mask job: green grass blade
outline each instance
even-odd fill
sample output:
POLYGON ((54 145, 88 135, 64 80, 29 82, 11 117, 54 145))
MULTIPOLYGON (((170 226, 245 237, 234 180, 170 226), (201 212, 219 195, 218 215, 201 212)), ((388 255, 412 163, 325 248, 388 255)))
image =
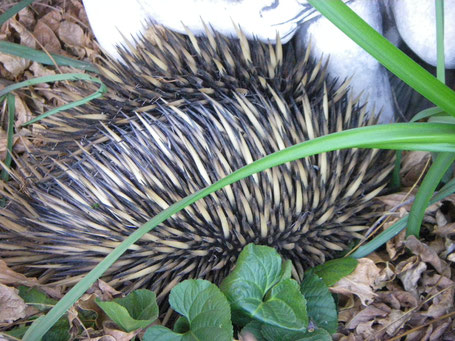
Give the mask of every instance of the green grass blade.
POLYGON ((444 39, 444 0, 435 0, 436 10, 436 21, 437 43, 437 78, 443 83, 445 83, 445 62, 444 39))
POLYGON ((366 140, 371 148, 380 148, 385 142, 391 148, 398 150, 402 149, 402 144, 412 145, 414 150, 419 150, 423 145, 431 144, 436 152, 441 147, 452 146, 452 151, 455 151, 455 125, 450 125, 427 123, 403 123, 399 124, 388 124, 358 128, 344 131, 317 138, 285 149, 262 158, 234 172, 215 183, 193 194, 188 196, 161 212, 134 232, 127 238, 68 292, 40 321, 31 325, 23 339, 24 341, 39 340, 46 332, 103 273, 134 243, 155 227, 176 213, 200 199, 224 187, 251 175, 272 167, 301 158, 323 152, 356 147, 363 148, 366 140))
MULTIPOLYGON (((9 169, 11 165, 12 159, 13 140, 14 134, 14 130, 15 108, 15 97, 11 94, 7 94, 6 98, 8 110, 8 116, 7 139, 7 152, 6 157, 4 162, 5 166, 9 169)), ((2 169, 1 176, 2 180, 6 182, 9 178, 9 174, 7 169, 2 169)))
POLYGON ((0 26, 1 26, 9 19, 18 13, 18 12, 32 3, 37 0, 23 0, 17 4, 11 7, 11 8, 1 15, 0 16, 0 26))
POLYGON ((407 236, 413 235, 419 237, 420 228, 426 209, 431 198, 442 178, 448 169, 455 160, 455 153, 439 153, 422 182, 418 191, 410 212, 409 217, 407 231, 407 236))
POLYGON ((429 117, 440 114, 444 113, 445 112, 441 109, 437 107, 432 107, 434 108, 429 108, 421 111, 414 116, 410 121, 411 122, 416 122, 429 117))
POLYGON ((82 99, 62 106, 51 110, 23 124, 22 127, 36 122, 58 112, 72 108, 86 103, 94 99, 102 96, 107 90, 106 86, 98 79, 93 77, 86 74, 74 73, 70 73, 68 74, 62 74, 47 76, 39 77, 21 82, 13 84, 4 88, 5 89, 0 90, 0 98, 9 93, 13 91, 21 88, 30 86, 42 83, 48 83, 65 80, 74 81, 80 80, 85 81, 89 81, 94 82, 100 84, 98 91, 82 99))
POLYGON ((393 191, 398 191, 401 187, 401 183, 400 174, 402 155, 402 151, 396 151, 395 164, 394 170, 393 171, 391 180, 390 187, 393 191))
POLYGON ((439 81, 405 54, 402 52, 366 23, 346 5, 340 0, 308 0, 308 2, 318 10, 333 23, 393 73, 425 97, 451 115, 455 117, 455 92, 439 81))
MULTIPOLYGON (((451 153, 439 153, 422 182, 418 190, 409 215, 407 230, 407 236, 413 235, 419 239, 420 229, 427 206, 433 194, 441 180, 451 165, 455 160, 455 154, 451 153)), ((438 78, 441 82, 445 82, 445 69, 444 46, 444 5, 442 0, 436 0, 436 21, 437 43, 437 61, 438 59, 437 72, 438 78)), ((449 119, 448 124, 455 118, 451 116, 443 117, 432 117, 440 121, 440 120, 449 119)))
POLYGON ((7 54, 13 55, 17 56, 37 62, 44 65, 55 65, 56 62, 60 66, 68 66, 83 70, 90 71, 90 72, 99 73, 99 70, 92 64, 88 62, 81 61, 51 53, 50 54, 53 60, 49 57, 49 55, 42 51, 39 51, 29 47, 14 43, 5 41, 0 41, 0 52, 7 54))
POLYGON ((455 179, 452 179, 441 188, 433 197, 430 202, 430 206, 431 205, 441 200, 442 200, 452 194, 455 193, 455 179))

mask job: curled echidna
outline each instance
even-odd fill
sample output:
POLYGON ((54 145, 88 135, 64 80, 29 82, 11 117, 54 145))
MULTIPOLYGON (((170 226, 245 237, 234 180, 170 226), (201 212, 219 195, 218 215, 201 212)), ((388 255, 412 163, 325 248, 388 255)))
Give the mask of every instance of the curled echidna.
MULTIPOLYGON (((53 162, 59 169, 48 175, 39 163, 29 165, 26 179, 18 176, 18 180, 28 184, 22 192, 8 185, 1 193, 9 199, 7 207, 0 211, 0 249, 3 259, 17 270, 43 277, 48 282, 75 283, 136 228, 176 201, 208 185, 250 162, 268 154, 308 139, 374 122, 374 117, 366 118, 364 109, 352 103, 345 84, 337 89, 325 82, 323 67, 308 64, 308 57, 282 58, 281 48, 255 43, 258 50, 253 52, 246 40, 235 41, 217 37, 215 47, 209 38, 185 43, 194 50, 172 48, 174 62, 179 59, 182 64, 174 65, 149 44, 135 55, 125 55, 128 65, 113 64, 105 74, 116 93, 104 102, 100 100, 82 110, 88 114, 96 108, 110 117, 96 136, 104 135, 104 143, 93 139, 79 140, 80 153, 53 162), (120 76, 135 78, 137 90, 122 87, 120 76), (173 90, 177 105, 160 100, 151 101, 159 92, 167 100, 173 90), (166 78, 153 74, 160 63, 166 63, 161 72, 166 78), (138 98, 148 94, 151 99, 139 104, 138 98), (136 112, 141 105, 150 107, 136 112), (234 58, 233 51, 243 52, 234 58)), ((241 249, 250 242, 275 247, 283 257, 293 261, 295 276, 300 276, 305 268, 322 262, 347 248, 377 213, 371 200, 385 185, 391 166, 391 153, 358 149, 333 152, 303 159, 268 170, 227 187, 194 204, 148 233, 105 273, 105 279, 115 285, 122 285, 130 289, 147 287, 158 292, 160 301, 177 282, 189 277, 201 277, 218 282, 228 273, 241 249)), ((69 115, 59 119, 68 124, 69 115)))

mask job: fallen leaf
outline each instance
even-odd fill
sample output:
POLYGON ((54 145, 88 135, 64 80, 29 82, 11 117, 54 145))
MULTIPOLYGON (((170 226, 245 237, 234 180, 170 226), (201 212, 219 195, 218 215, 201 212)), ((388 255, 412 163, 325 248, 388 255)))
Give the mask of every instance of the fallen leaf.
POLYGON ((0 62, 8 73, 8 74, 1 75, 8 79, 13 79, 24 73, 24 71, 30 66, 30 61, 23 58, 11 55, 0 53, 0 62))
MULTIPOLYGON (((404 261, 406 265, 403 271, 398 273, 398 277, 401 281, 405 290, 412 293, 413 293, 417 298, 419 294, 417 288, 417 284, 420 279, 422 274, 427 268, 426 264, 423 262, 412 262, 404 261)), ((400 266, 401 262, 397 267, 397 271, 400 266)))
POLYGON ((65 43, 71 46, 83 46, 84 38, 84 33, 81 27, 73 22, 67 21, 63 21, 58 29, 58 34, 60 39, 65 43))
POLYGON ((330 290, 335 293, 346 295, 354 294, 360 298, 362 304, 367 305, 372 302, 376 295, 372 289, 377 287, 379 283, 376 283, 380 273, 380 269, 375 265, 373 261, 367 258, 358 259, 359 262, 354 272, 338 281, 330 290))
POLYGON ((401 182, 403 186, 411 186, 415 184, 421 175, 424 170, 427 163, 431 158, 431 154, 429 152, 417 151, 407 152, 403 155, 400 173, 401 177, 401 182))
POLYGON ((404 325, 411 317, 411 314, 407 314, 407 313, 400 310, 394 309, 384 318, 378 319, 377 321, 380 325, 384 327, 386 332, 389 336, 392 336, 396 334, 404 325))
POLYGON ((61 53, 61 44, 59 40, 53 30, 43 21, 39 21, 35 27, 33 32, 35 36, 40 43, 46 51, 53 53, 61 53))
POLYGON ((439 258, 438 254, 431 248, 427 245, 418 240, 417 240, 415 236, 409 236, 405 242, 406 247, 410 249, 415 255, 418 255, 423 262, 431 264, 439 273, 446 276, 446 277, 450 277, 450 267, 443 260, 439 258))
POLYGON ((27 306, 23 300, 18 294, 18 290, 14 288, 6 286, 7 285, 0 284, 0 323, 10 323, 19 319, 26 317, 26 312, 27 306))
POLYGON ((29 278, 10 269, 4 261, 0 260, 0 283, 5 284, 16 284, 14 285, 21 284, 27 286, 34 286, 39 284, 38 280, 35 278, 29 278))

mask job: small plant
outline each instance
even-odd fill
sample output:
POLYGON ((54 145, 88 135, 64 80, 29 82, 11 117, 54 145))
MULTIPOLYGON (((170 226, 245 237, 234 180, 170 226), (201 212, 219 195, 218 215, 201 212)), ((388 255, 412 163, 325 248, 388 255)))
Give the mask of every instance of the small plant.
MULTIPOLYGON (((310 340, 316 338, 320 340, 331 340, 331 335, 337 330, 337 312, 335 302, 328 288, 328 284, 333 284, 354 270, 357 263, 355 259, 347 258, 330 261, 307 272, 301 284, 291 278, 292 264, 288 261, 283 262, 280 256, 273 248, 249 244, 244 248, 232 273, 221 283, 220 288, 206 280, 185 280, 172 289, 169 298, 170 306, 181 315, 176 321, 172 330, 162 326, 152 326, 146 330, 143 340, 147 341, 182 340, 232 340, 235 333, 249 333, 254 335, 258 341, 285 340, 310 340)), ((147 290, 136 290, 126 297, 108 302, 96 302, 118 326, 127 331, 132 331, 138 328, 145 328, 157 318, 157 308, 155 294, 147 290)))

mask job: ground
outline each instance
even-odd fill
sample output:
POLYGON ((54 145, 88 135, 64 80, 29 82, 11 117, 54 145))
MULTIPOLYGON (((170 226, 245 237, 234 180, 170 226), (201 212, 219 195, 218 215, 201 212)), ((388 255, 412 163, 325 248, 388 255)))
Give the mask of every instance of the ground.
MULTIPOLYGON (((338 340, 455 340, 455 311, 454 304, 455 282, 455 241, 455 196, 453 195, 427 209, 420 240, 413 238, 406 239, 404 232, 388 242, 385 247, 361 260, 355 272, 335 285, 331 290, 339 295, 339 331, 333 338, 338 340)), ((37 1, 34 5, 23 10, 0 28, 0 40, 15 42, 34 48, 86 61, 95 62, 101 53, 91 33, 81 0, 57 0, 53 1, 37 1)), ((20 157, 32 143, 43 143, 36 134, 37 128, 43 128, 40 124, 22 129, 21 124, 53 107, 63 104, 62 96, 66 88, 65 84, 55 83, 26 88, 15 92, 16 106, 16 117, 14 141, 14 152, 20 157)), ((49 297, 60 298, 65 288, 44 287, 37 279, 25 277, 6 267, 0 256, 0 340, 1 332, 23 324, 40 312, 36 308, 25 304, 16 292, 19 285, 42 288, 49 297)), ((414 194, 431 159, 429 153, 415 152, 406 154, 403 161, 401 173, 402 188, 400 192, 378 198, 385 206, 384 213, 387 217, 377 229, 381 231, 409 212, 414 194)), ((0 89, 17 82, 45 75, 81 71, 65 67, 46 66, 0 52, 0 89)), ((80 307, 89 310, 99 310, 93 303, 95 297, 109 298, 121 294, 100 281, 70 311, 70 332, 77 330, 80 322, 77 312, 80 307)), ((119 331, 115 325, 107 323, 101 314, 95 327, 85 330, 83 336, 95 340, 104 335, 116 340, 130 340, 134 335, 119 331)), ((6 107, 3 105, 0 135, 0 156, 3 161, 6 154, 6 107)), ((11 7, 16 1, 8 1, 0 3, 0 13, 11 7)))

